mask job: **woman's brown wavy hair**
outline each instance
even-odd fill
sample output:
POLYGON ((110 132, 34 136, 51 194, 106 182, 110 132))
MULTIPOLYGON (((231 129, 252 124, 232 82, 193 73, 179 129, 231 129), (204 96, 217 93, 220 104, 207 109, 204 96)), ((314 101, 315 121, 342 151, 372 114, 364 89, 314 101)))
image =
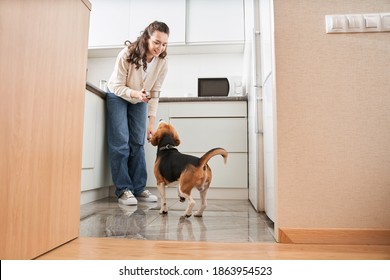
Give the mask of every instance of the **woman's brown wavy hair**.
MULTIPOLYGON (((159 31, 165 33, 169 36, 169 27, 165 23, 157 21, 153 21, 155 22, 150 23, 136 40, 135 42, 131 43, 130 41, 126 41, 125 44, 128 45, 129 52, 130 54, 127 60, 130 63, 136 65, 136 69, 139 69, 141 66, 141 60, 142 62, 142 66, 145 71, 147 68, 146 54, 148 49, 148 40, 155 31, 159 31)), ((166 49, 158 56, 163 59, 167 54, 166 49)))

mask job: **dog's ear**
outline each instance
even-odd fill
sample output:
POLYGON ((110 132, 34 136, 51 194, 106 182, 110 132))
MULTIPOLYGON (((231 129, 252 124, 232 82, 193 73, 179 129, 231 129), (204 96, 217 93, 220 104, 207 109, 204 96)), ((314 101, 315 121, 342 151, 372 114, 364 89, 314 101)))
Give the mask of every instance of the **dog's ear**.
POLYGON ((175 145, 175 146, 179 146, 180 144, 180 139, 178 134, 176 130, 174 128, 173 133, 173 138, 175 145))
POLYGON ((152 137, 150 141, 150 142, 153 146, 157 146, 159 142, 159 136, 157 132, 152 136, 152 137))

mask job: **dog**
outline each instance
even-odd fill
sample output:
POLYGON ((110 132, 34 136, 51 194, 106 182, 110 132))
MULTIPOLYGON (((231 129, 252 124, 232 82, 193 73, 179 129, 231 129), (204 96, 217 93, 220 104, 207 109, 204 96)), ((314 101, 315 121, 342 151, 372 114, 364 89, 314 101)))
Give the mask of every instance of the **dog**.
POLYGON ((181 203, 188 199, 188 205, 183 216, 187 218, 192 215, 192 210, 196 203, 192 197, 191 192, 193 188, 197 188, 200 193, 201 205, 194 215, 196 217, 202 217, 204 211, 207 205, 206 197, 212 178, 212 171, 207 163, 213 157, 220 154, 224 159, 225 165, 227 161, 228 153, 224 148, 215 148, 208 151, 201 158, 190 155, 180 153, 177 148, 180 144, 180 140, 176 129, 170 124, 160 120, 156 133, 152 136, 150 141, 153 146, 157 146, 157 153, 154 168, 154 174, 157 182, 157 186, 160 193, 161 205, 160 214, 168 214, 168 209, 166 203, 166 196, 165 191, 167 186, 178 186, 178 193, 181 203))

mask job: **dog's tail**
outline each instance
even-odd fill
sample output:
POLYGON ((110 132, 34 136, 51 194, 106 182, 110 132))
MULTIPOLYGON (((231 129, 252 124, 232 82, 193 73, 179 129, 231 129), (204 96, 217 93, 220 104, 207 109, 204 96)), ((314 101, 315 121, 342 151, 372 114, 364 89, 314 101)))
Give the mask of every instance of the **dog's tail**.
POLYGON ((227 161, 228 153, 225 149, 221 148, 214 148, 205 153, 200 159, 199 163, 201 163, 198 165, 202 166, 206 165, 209 160, 213 157, 217 155, 221 155, 224 159, 224 161, 225 165, 227 161))

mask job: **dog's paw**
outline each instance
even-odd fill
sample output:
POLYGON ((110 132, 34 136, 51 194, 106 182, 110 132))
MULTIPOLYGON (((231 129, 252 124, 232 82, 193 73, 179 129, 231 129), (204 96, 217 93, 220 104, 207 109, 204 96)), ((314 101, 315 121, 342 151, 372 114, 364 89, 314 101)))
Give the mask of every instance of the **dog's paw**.
POLYGON ((193 215, 191 214, 186 214, 182 217, 189 218, 193 215))
POLYGON ((167 215, 168 213, 168 211, 160 211, 160 214, 163 215, 167 215))
POLYGON ((196 213, 195 212, 194 217, 201 217, 204 215, 201 213, 196 213))
POLYGON ((179 199, 181 203, 184 203, 186 199, 184 197, 180 197, 179 195, 179 199))

